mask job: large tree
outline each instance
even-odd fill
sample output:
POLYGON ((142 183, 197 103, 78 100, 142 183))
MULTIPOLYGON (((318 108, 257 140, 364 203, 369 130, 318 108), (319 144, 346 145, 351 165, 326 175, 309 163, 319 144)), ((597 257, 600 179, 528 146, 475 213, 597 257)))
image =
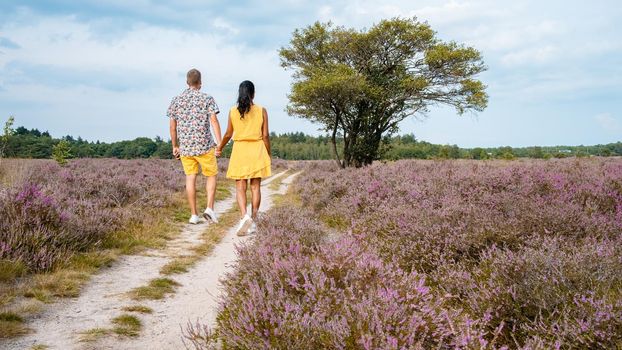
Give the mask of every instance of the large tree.
POLYGON ((482 111, 486 106, 488 97, 483 83, 474 77, 485 70, 480 54, 476 49, 452 42, 445 42, 436 38, 435 33, 428 24, 419 22, 415 18, 383 20, 368 30, 349 29, 319 22, 294 32, 289 46, 280 50, 281 64, 284 68, 293 70, 294 81, 289 98, 288 113, 322 124, 331 135, 333 153, 340 166, 360 166, 369 164, 378 157, 382 139, 398 131, 398 124, 407 117, 425 115, 431 105, 440 104, 453 106, 459 114, 469 111, 482 111), (337 140, 343 138, 343 155, 339 155, 337 140))

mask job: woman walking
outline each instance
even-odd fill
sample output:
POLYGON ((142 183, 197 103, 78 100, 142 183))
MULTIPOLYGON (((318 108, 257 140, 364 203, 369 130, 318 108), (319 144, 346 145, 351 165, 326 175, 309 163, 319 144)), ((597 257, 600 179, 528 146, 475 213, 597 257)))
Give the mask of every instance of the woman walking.
POLYGON ((232 107, 229 112, 227 129, 216 152, 220 154, 227 143, 233 137, 234 142, 226 177, 236 180, 236 197, 242 218, 237 228, 237 236, 243 236, 250 232, 255 234, 256 228, 254 221, 256 219, 261 200, 260 186, 262 178, 271 176, 271 166, 270 145, 268 123, 268 117, 266 109, 254 103, 255 88, 253 83, 249 81, 243 81, 239 87, 239 92, 236 106, 232 107), (248 180, 250 180, 252 212, 250 217, 247 212, 246 192, 248 180))

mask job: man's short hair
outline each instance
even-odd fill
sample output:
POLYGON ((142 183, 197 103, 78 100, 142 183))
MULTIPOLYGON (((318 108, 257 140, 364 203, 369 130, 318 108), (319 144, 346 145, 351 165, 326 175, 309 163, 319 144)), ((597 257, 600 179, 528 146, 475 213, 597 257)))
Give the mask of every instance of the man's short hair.
POLYGON ((196 69, 192 69, 188 71, 187 76, 187 84, 191 86, 196 86, 200 84, 201 82, 201 72, 196 69))

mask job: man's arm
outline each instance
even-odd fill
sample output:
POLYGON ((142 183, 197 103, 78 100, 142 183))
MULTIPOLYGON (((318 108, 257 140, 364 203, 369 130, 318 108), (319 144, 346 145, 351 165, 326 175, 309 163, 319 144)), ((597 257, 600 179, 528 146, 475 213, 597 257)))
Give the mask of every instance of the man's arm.
POLYGON ((175 158, 179 158, 180 153, 179 152, 179 147, 177 137, 177 133, 176 129, 177 123, 176 119, 170 118, 169 128, 173 151, 173 154, 175 158))
MULTIPOLYGON (((212 129, 218 146, 222 142, 221 130, 217 115, 219 113, 219 109, 217 104, 213 97, 209 96, 207 102, 207 111, 212 129)), ((220 156, 221 151, 217 148, 215 152, 215 156, 220 156)))
POLYGON ((265 145, 268 155, 271 157, 271 149, 269 135, 268 120, 268 116, 267 111, 264 107, 263 110, 263 116, 262 135, 263 141, 265 145))
POLYGON ((217 119, 217 114, 213 113, 210 116, 210 122, 213 129, 215 138, 216 138, 216 143, 217 145, 221 143, 222 139, 221 133, 221 129, 218 118, 217 119))

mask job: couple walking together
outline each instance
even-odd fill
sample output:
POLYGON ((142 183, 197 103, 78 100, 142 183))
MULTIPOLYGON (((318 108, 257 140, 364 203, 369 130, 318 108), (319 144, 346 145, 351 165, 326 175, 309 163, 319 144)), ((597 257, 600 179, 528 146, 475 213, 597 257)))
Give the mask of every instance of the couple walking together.
POLYGON ((196 206, 196 180, 200 166, 202 174, 207 177, 206 189, 207 195, 207 207, 202 215, 207 221, 218 222, 214 207, 216 188, 216 177, 218 170, 216 158, 221 155, 222 150, 232 137, 234 142, 226 177, 236 181, 236 198, 242 216, 237 227, 237 235, 242 236, 256 231, 255 221, 261 200, 260 186, 262 178, 271 176, 271 163, 268 118, 266 109, 254 103, 255 88, 252 82, 244 81, 240 84, 237 102, 229 111, 227 128, 223 137, 218 119, 219 109, 213 97, 200 91, 202 85, 200 72, 192 68, 187 74, 187 89, 171 101, 167 114, 170 119, 170 132, 173 149, 173 155, 181 161, 186 178, 186 191, 191 211, 190 224, 197 224, 200 220, 196 206), (247 205, 246 194, 249 180, 250 182, 252 215, 247 214, 247 205))

